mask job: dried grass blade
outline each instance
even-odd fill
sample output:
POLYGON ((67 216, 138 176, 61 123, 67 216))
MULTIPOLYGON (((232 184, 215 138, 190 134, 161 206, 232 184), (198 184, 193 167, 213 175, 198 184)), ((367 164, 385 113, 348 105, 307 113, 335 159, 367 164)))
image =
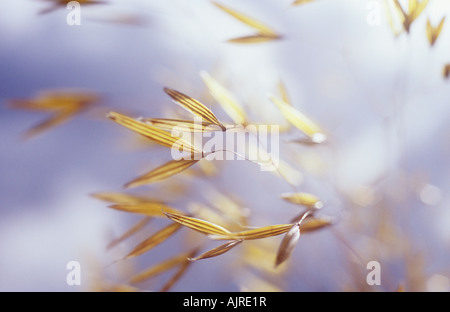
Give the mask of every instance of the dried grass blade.
POLYGON ((294 204, 306 206, 307 207, 319 209, 323 207, 323 203, 319 198, 314 195, 307 193, 297 192, 299 193, 283 193, 281 196, 282 199, 294 204))
POLYGON ((166 240, 180 229, 181 225, 176 223, 172 223, 154 234, 150 237, 139 244, 126 256, 127 259, 138 256, 146 252, 155 247, 166 240))
POLYGON ((152 118, 143 118, 140 120, 161 129, 167 131, 178 130, 184 132, 210 132, 222 130, 221 128, 216 125, 209 123, 205 122, 197 123, 191 120, 174 119, 152 118))
POLYGON ((270 95, 269 97, 272 101, 279 109, 283 116, 296 127, 304 133, 315 143, 321 143, 326 140, 326 136, 322 130, 318 125, 305 115, 296 109, 292 106, 288 104, 274 96, 270 95))
POLYGON ((222 131, 227 129, 220 123, 217 118, 205 105, 198 101, 178 91, 164 87, 164 91, 174 100, 174 102, 180 105, 195 115, 199 116, 204 120, 211 123, 221 127, 222 131))
POLYGON ((215 257, 223 254, 227 252, 243 241, 244 240, 233 240, 208 251, 194 258, 189 258, 189 261, 194 261, 215 257))
POLYGON ((234 38, 227 40, 229 43, 246 44, 251 44, 265 42, 274 40, 281 39, 281 36, 277 35, 255 34, 257 35, 252 35, 234 38))
POLYGON ((108 117, 119 124, 128 128, 131 130, 140 134, 163 146, 179 150, 188 151, 192 154, 201 154, 201 151, 196 150, 196 148, 190 143, 178 137, 173 137, 170 133, 142 122, 116 112, 110 112, 108 117))
POLYGON ((140 220, 127 231, 119 237, 110 242, 107 246, 107 249, 110 249, 114 247, 126 239, 139 231, 143 228, 149 223, 152 218, 150 217, 145 217, 140 220))
POLYGON ((288 259, 297 243, 300 237, 300 229, 297 223, 291 227, 291 228, 286 234, 280 244, 276 257, 275 263, 275 267, 279 266, 282 263, 288 259))
POLYGON ((131 278, 129 282, 132 284, 140 283, 171 269, 176 266, 186 262, 186 259, 189 257, 190 253, 183 253, 159 263, 139 273, 131 278))
MULTIPOLYGON (((175 284, 183 275, 189 267, 190 266, 192 262, 186 259, 187 260, 183 263, 182 263, 179 269, 165 285, 161 288, 160 292, 166 292, 170 290, 175 284)), ((188 258, 194 257, 197 252, 197 248, 188 255, 188 258)))
POLYGON ((109 208, 131 213, 143 214, 145 215, 157 217, 165 217, 163 211, 182 214, 181 212, 168 206, 164 203, 155 201, 156 202, 147 202, 131 204, 117 204, 109 206, 109 208))
POLYGON ((213 2, 213 4, 238 20, 247 25, 258 30, 261 34, 270 35, 276 35, 276 32, 269 27, 254 19, 235 10, 225 6, 216 2, 213 2))
POLYGON ((177 222, 177 223, 192 229, 204 234, 217 235, 225 235, 232 234, 228 230, 216 224, 203 220, 196 218, 185 216, 178 214, 169 213, 165 213, 167 217, 173 221, 177 222))
POLYGON ((236 240, 240 239, 245 240, 256 239, 260 239, 279 235, 287 232, 292 226, 292 224, 278 224, 280 225, 275 225, 258 228, 249 230, 232 233, 224 234, 218 234, 210 235, 210 239, 223 240, 236 240))
POLYGON ((222 85, 214 79, 206 72, 202 71, 200 74, 209 91, 216 101, 220 104, 227 114, 234 122, 236 124, 246 124, 246 115, 244 110, 232 94, 222 85))
POLYGON ((139 186, 162 180, 168 178, 181 172, 185 170, 199 161, 200 160, 186 160, 180 159, 182 160, 174 160, 170 161, 143 175, 125 184, 124 188, 130 188, 139 186))

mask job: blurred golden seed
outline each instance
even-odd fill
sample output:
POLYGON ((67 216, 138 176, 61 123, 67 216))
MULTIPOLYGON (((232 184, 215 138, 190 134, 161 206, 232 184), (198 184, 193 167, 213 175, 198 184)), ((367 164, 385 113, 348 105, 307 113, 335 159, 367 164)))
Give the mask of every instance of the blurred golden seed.
POLYGON ((101 192, 97 193, 91 194, 92 197, 108 202, 118 204, 132 204, 150 202, 154 202, 155 200, 151 198, 136 195, 119 192, 101 192))
POLYGON ((300 230, 302 234, 310 233, 311 232, 322 229, 329 226, 333 225, 333 221, 331 218, 325 217, 321 217, 319 218, 306 218, 300 225, 300 230))
POLYGON ((176 223, 172 223, 154 234, 136 246, 126 257, 127 259, 138 256, 150 250, 166 240, 179 230, 181 227, 181 225, 176 223))
POLYGON ((190 167, 200 160, 186 160, 180 159, 182 160, 173 160, 168 162, 145 174, 140 176, 129 182, 123 187, 130 188, 140 186, 154 182, 166 179, 183 171, 190 167))
POLYGON ((262 35, 274 36, 276 33, 274 30, 258 21, 248 16, 228 7, 216 2, 213 2, 213 4, 238 20, 247 25, 257 30, 262 35))
POLYGON ((107 249, 110 249, 114 247, 126 239, 139 231, 143 228, 149 223, 152 218, 150 217, 144 217, 123 234, 119 237, 110 242, 107 246, 107 249))
POLYGON ((445 15, 441 20, 439 24, 435 27, 431 25, 431 23, 430 19, 427 20, 426 29, 427 38, 429 42, 430 46, 434 46, 443 28, 445 20, 445 15))
POLYGON ((189 261, 194 261, 215 257, 223 254, 227 252, 243 241, 244 240, 233 240, 208 251, 194 258, 189 258, 189 261))
POLYGON ((308 3, 315 1, 317 0, 297 0, 293 2, 292 5, 300 5, 308 3))
POLYGON ((100 101, 100 97, 97 94, 78 91, 54 90, 56 91, 47 91, 43 92, 31 100, 17 99, 10 100, 11 108, 16 109, 38 111, 50 112, 54 113, 50 117, 28 130, 24 134, 24 138, 28 139, 49 129, 65 122, 75 115, 84 111, 100 101))
POLYGON ((304 114, 299 111, 292 106, 286 103, 280 99, 272 95, 269 95, 269 99, 277 106, 284 117, 294 126, 308 136, 313 143, 321 143, 326 140, 326 136, 321 128, 317 124, 304 114))
POLYGON ((132 204, 116 204, 108 206, 110 208, 121 211, 140 214, 157 217, 164 217, 163 211, 169 211, 175 213, 179 213, 179 211, 168 206, 164 203, 156 201, 154 202, 147 202, 132 204))
POLYGON ((278 39, 282 39, 280 35, 279 35, 278 35, 256 34, 258 35, 252 35, 234 38, 227 40, 227 42, 232 43, 245 44, 249 44, 260 43, 274 40, 278 39))
POLYGON ((443 69, 443 76, 446 80, 447 79, 450 77, 450 63, 448 64, 446 64, 443 69))
MULTIPOLYGON (((172 277, 160 290, 160 292, 166 292, 170 290, 175 284, 185 273, 191 264, 192 262, 187 259, 186 260, 186 261, 181 264, 178 270, 172 277)), ((194 249, 188 254, 187 258, 191 258, 195 256, 197 254, 198 250, 199 249, 194 249)))
POLYGON ((222 107, 229 117, 233 120, 235 124, 246 124, 246 116, 245 112, 243 108, 236 99, 231 92, 210 76, 206 71, 201 71, 200 75, 207 87, 209 91, 214 98, 222 107))
POLYGON ((317 196, 307 193, 300 192, 296 193, 282 193, 281 198, 289 202, 294 204, 301 205, 311 208, 319 209, 323 207, 323 203, 317 196))
POLYGON ((141 272, 134 276, 130 279, 130 283, 134 284, 143 282, 155 276, 173 268, 174 267, 183 263, 188 259, 190 253, 183 253, 169 259, 163 261, 141 272))

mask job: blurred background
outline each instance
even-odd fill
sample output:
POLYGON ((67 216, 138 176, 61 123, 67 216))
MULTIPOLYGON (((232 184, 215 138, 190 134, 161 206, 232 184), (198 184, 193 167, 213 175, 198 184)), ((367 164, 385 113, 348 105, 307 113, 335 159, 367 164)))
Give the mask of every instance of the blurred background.
MULTIPOLYGON (((280 157, 296 190, 316 194, 325 204, 318 214, 332 217, 335 225, 302 236, 284 267, 274 269, 272 264, 281 237, 267 239, 261 256, 252 258, 244 244, 219 257, 193 262, 171 291, 397 291, 450 291, 450 208, 449 201, 450 117, 450 81, 443 76, 444 65, 450 62, 450 27, 447 22, 433 47, 427 40, 427 18, 435 25, 450 12, 448 0, 432 0, 407 31, 396 36, 389 21, 397 18, 391 1, 319 0, 294 6, 291 1, 232 0, 219 2, 273 27, 282 39, 252 44, 235 44, 226 40, 251 34, 255 31, 206 0, 132 1, 111 0, 101 4, 81 5, 81 25, 68 26, 66 4, 48 12, 40 13, 53 5, 54 1, 19 0, 0 3, 0 247, 0 291, 95 291, 99 285, 124 285, 134 273, 184 251, 199 238, 186 229, 140 257, 114 263, 168 221, 153 219, 145 231, 108 251, 106 245, 140 219, 135 215, 107 208, 108 204, 90 196, 97 192, 123 192, 123 184, 170 159, 169 151, 152 145, 104 116, 110 111, 120 111, 132 116, 176 118, 180 112, 163 91, 163 87, 173 88, 202 101, 224 122, 232 122, 210 96, 199 74, 204 69, 234 93, 252 121, 259 124, 287 124, 266 94, 278 94, 277 84, 282 80, 289 94, 292 105, 321 124, 329 139, 322 145, 305 145, 289 142, 302 136, 297 130, 281 133, 280 157), (90 91, 101 96, 100 104, 24 141, 22 133, 48 117, 47 113, 12 109, 9 105, 12 99, 34 99, 44 90, 70 90, 90 91), (68 261, 78 261, 81 266, 81 286, 68 286, 66 280, 68 261), (368 261, 378 261, 381 266, 381 285, 370 286, 366 282, 368 261), (269 267, 259 267, 268 258, 269 267)), ((167 201, 184 212, 197 203, 208 204, 210 194, 220 194, 237 202, 248 214, 251 227, 288 222, 303 210, 280 199, 281 193, 293 191, 290 185, 272 173, 260 171, 258 166, 245 161, 216 161, 208 171, 195 167, 193 172, 132 190, 137 193, 167 201)), ((155 292, 171 277, 170 271, 136 287, 155 292)), ((399 1, 407 9, 408 1, 399 1)))

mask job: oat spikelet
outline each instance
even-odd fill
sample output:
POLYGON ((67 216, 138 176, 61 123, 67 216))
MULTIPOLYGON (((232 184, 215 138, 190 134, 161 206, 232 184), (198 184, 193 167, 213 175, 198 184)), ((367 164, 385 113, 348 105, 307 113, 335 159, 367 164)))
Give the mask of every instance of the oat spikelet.
POLYGON ((417 19, 420 14, 421 14, 428 4, 429 2, 429 0, 423 0, 419 2, 418 0, 410 0, 409 3, 409 13, 410 15, 412 20, 413 20, 417 19))
POLYGON ((279 247, 277 254, 275 263, 275 267, 276 267, 286 260, 290 256, 300 237, 300 226, 307 217, 311 215, 311 211, 305 211, 301 216, 297 222, 291 227, 283 239, 279 247))
POLYGON ((101 192, 97 193, 91 194, 92 197, 108 202, 118 204, 132 204, 150 202, 155 202, 155 200, 147 197, 144 197, 130 194, 118 192, 101 192))
POLYGON ((213 2, 216 6, 227 13, 243 23, 257 30, 261 34, 268 35, 272 35, 272 36, 276 35, 276 32, 269 27, 254 19, 248 16, 238 12, 235 10, 216 2, 213 2))
POLYGON ((292 105, 287 89, 285 85, 281 79, 280 78, 278 85, 278 89, 281 96, 281 98, 285 104, 287 104, 292 105))
POLYGON ((234 10, 221 4, 214 2, 216 6, 230 15, 243 23, 257 30, 257 34, 231 39, 227 42, 238 43, 256 43, 279 39, 282 37, 269 27, 256 20, 234 10))
POLYGON ((24 138, 28 139, 49 129, 65 122, 75 115, 84 111, 100 100, 99 96, 93 94, 80 92, 66 91, 46 91, 35 98, 28 100, 18 99, 10 100, 11 108, 16 109, 37 111, 52 112, 50 117, 34 126, 24 133, 24 138))
POLYGON ((108 207, 111 208, 127 212, 145 214, 150 216, 163 217, 165 216, 162 211, 162 210, 173 213, 183 214, 182 212, 176 209, 172 208, 168 206, 163 202, 151 198, 134 195, 118 192, 98 192, 100 193, 91 194, 91 196, 107 202, 113 203, 114 204, 108 207))
POLYGON ((282 193, 281 198, 289 202, 294 204, 306 206, 306 207, 319 209, 323 207, 323 203, 319 198, 314 195, 307 193, 300 192, 296 193, 282 193))
MULTIPOLYGON (((183 275, 187 270, 188 269, 192 262, 186 259, 180 266, 178 270, 165 285, 161 288, 160 292, 166 292, 170 290, 175 284, 183 275)), ((193 249, 190 254, 189 253, 187 258, 189 258, 196 256, 195 255, 198 251, 197 249, 193 249)))
POLYGON ((227 114, 234 122, 236 124, 246 124, 246 116, 245 112, 243 108, 235 98, 232 93, 223 86, 213 78, 205 71, 202 71, 200 74, 209 91, 216 101, 220 104, 227 114))
POLYGON ((429 42, 430 46, 434 46, 443 28, 445 20, 445 15, 441 20, 438 26, 434 27, 431 24, 431 23, 430 19, 427 20, 427 24, 426 28, 427 38, 429 42))
POLYGON ((217 118, 205 105, 198 101, 178 91, 164 87, 164 91, 172 98, 174 102, 192 113, 197 116, 201 117, 205 121, 218 126, 224 131, 227 128, 221 124, 217 118))
POLYGON ((448 64, 446 64, 443 69, 442 73, 444 78, 447 79, 450 77, 450 63, 448 64))
POLYGON ((396 7, 402 23, 405 30, 408 34, 410 32, 410 28, 412 24, 419 16, 423 11, 425 9, 429 2, 429 0, 424 0, 420 2, 417 0, 410 0, 408 3, 408 12, 405 11, 398 0, 393 0, 396 7))
POLYGON ((272 95, 269 95, 270 100, 277 106, 284 117, 294 126, 300 130, 309 137, 312 142, 317 143, 321 143, 326 140, 326 136, 323 131, 318 125, 305 115, 296 109, 292 106, 286 103, 280 99, 272 95))
POLYGON ((197 231, 204 234, 216 235, 220 235, 225 234, 223 235, 232 234, 228 230, 216 224, 200 219, 172 213, 165 213, 168 218, 177 223, 197 231))
POLYGON ((152 218, 150 217, 145 217, 140 220, 132 227, 119 237, 110 242, 107 246, 107 249, 110 249, 114 247, 129 237, 133 235, 139 231, 143 228, 149 223, 152 218))
POLYGON ((225 234, 216 234, 210 235, 210 239, 221 240, 236 240, 240 239, 244 240, 259 239, 275 236, 285 233, 292 227, 292 224, 278 224, 280 225, 275 225, 258 228, 249 230, 231 233, 225 234))
POLYGON ((401 20, 402 23, 404 23, 406 19, 408 14, 405 11, 398 0, 393 0, 394 3, 397 10, 398 15, 401 20))
POLYGON ((108 207, 113 209, 130 213, 134 213, 157 217, 163 217, 164 215, 162 211, 169 211, 176 212, 178 211, 168 206, 164 203, 155 201, 156 202, 147 202, 132 204, 116 204, 108 206, 108 207))
POLYGON ((323 217, 321 218, 311 218, 305 219, 305 221, 300 224, 300 229, 303 234, 312 232, 329 226, 333 225, 333 221, 328 218, 323 217))
POLYGON ((227 42, 232 43, 244 44, 248 44, 261 43, 281 38, 277 35, 257 34, 255 35, 244 36, 240 37, 234 38, 227 40, 227 42))
POLYGON ((286 234, 281 242, 281 243, 278 250, 275 263, 275 267, 279 266, 282 263, 288 259, 297 243, 300 237, 300 229, 298 224, 294 224, 289 230, 286 234))
POLYGON ((191 120, 174 119, 152 118, 142 118, 141 121, 145 122, 160 129, 167 131, 177 130, 183 132, 207 132, 222 131, 222 129, 216 125, 212 125, 211 123, 205 122, 197 123, 191 120))
POLYGON ((185 262, 188 257, 189 257, 190 253, 183 253, 159 263, 141 272, 134 276, 130 279, 130 283, 133 284, 139 283, 145 281, 177 266, 185 262))
POLYGON ((403 27, 403 21, 404 17, 402 13, 398 11, 398 8, 394 7, 395 11, 401 20, 400 25, 395 21, 397 21, 394 17, 392 12, 392 8, 390 4, 389 0, 384 0, 384 2, 383 2, 389 26, 391 29, 394 35, 394 37, 398 37, 402 32, 404 30, 403 27))
POLYGON ((176 223, 172 223, 154 234, 150 237, 139 244, 126 256, 127 259, 138 256, 148 251, 163 242, 170 237, 180 229, 181 225, 176 223))
POLYGON ((143 175, 127 183, 124 187, 129 188, 135 187, 154 182, 163 180, 179 173, 185 170, 193 165, 200 160, 186 160, 180 159, 182 160, 174 160, 170 161, 143 175))
POLYGON ((176 149, 190 152, 192 156, 196 154, 201 154, 202 152, 198 150, 190 143, 178 137, 173 137, 170 133, 137 120, 121 114, 115 112, 111 112, 108 116, 110 119, 127 128, 142 135, 163 146, 176 149))
POLYGON ((243 241, 244 240, 235 240, 228 242, 208 251, 194 258, 189 258, 189 261, 194 261, 215 257, 223 254, 227 252, 243 241))

